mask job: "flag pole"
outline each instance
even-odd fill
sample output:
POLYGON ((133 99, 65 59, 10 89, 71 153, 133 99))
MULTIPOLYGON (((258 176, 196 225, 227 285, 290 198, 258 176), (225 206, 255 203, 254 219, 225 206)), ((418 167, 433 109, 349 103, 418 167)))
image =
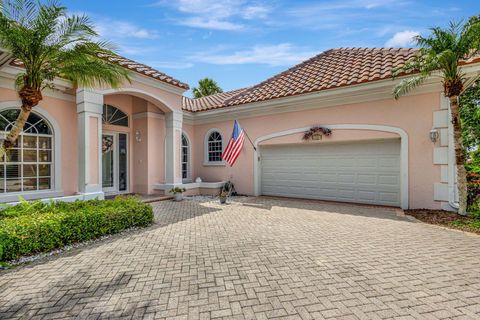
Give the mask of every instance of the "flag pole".
POLYGON ((257 151, 257 150, 255 146, 249 136, 244 128, 243 127, 243 131, 244 131, 246 136, 250 142, 254 150, 257 151))

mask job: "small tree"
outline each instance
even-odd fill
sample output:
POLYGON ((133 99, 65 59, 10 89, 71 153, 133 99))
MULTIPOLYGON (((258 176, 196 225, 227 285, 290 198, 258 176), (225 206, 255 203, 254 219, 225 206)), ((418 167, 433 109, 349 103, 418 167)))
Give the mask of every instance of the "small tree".
POLYGON ((205 78, 198 81, 198 87, 194 87, 192 90, 194 97, 197 98, 213 95, 214 94, 223 92, 223 91, 219 86, 215 80, 209 78, 205 78))
POLYGON ((393 95, 397 99, 422 83, 431 76, 437 76, 442 79, 444 94, 449 99, 454 133, 455 152, 456 158, 459 195, 459 214, 466 214, 467 204, 467 186, 465 164, 465 154, 462 142, 462 131, 458 99, 464 88, 465 78, 463 73, 459 67, 460 62, 479 54, 480 50, 480 22, 475 16, 466 23, 451 23, 448 28, 435 27, 431 29, 431 33, 428 37, 418 36, 414 39, 420 47, 419 54, 399 68, 393 71, 394 76, 415 72, 414 76, 402 80, 394 89, 393 95))
POLYGON ((0 156, 4 155, 8 149, 14 145, 26 122, 32 110, 43 99, 42 91, 47 88, 54 89, 54 78, 62 78, 72 81, 75 86, 93 87, 106 85, 117 88, 123 80, 129 80, 128 71, 124 68, 100 58, 99 55, 114 55, 110 43, 94 40, 98 36, 87 16, 67 15, 66 8, 53 1, 46 4, 28 0, 0 0, 0 46, 9 51, 13 57, 23 64, 24 71, 19 74, 16 80, 17 91, 22 103, 21 110, 12 129, 1 143, 0 148, 0 156))

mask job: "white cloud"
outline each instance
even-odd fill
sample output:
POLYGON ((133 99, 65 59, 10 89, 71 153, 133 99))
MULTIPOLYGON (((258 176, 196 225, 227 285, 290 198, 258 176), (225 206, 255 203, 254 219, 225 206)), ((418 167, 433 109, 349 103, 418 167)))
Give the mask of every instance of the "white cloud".
POLYGON ((272 66, 282 66, 295 64, 307 59, 317 53, 315 52, 296 47, 289 43, 282 43, 284 44, 272 45, 257 45, 250 49, 237 51, 230 53, 206 52, 197 54, 191 57, 192 60, 206 63, 222 65, 232 64, 264 64, 272 66))
POLYGON ((153 4, 156 6, 169 6, 187 15, 186 17, 178 19, 178 23, 182 25, 198 28, 220 30, 227 30, 232 31, 244 29, 245 27, 242 21, 256 19, 265 19, 271 10, 269 7, 250 0, 179 0, 169 1, 163 0, 153 4))
POLYGON ((399 47, 412 45, 414 42, 414 38, 420 34, 419 32, 411 30, 407 30, 399 32, 398 32, 393 35, 393 37, 388 40, 385 44, 386 47, 399 47))
POLYGON ((158 34, 155 30, 145 29, 128 22, 109 19, 99 19, 94 22, 96 30, 102 38, 115 40, 118 39, 130 38, 141 39, 153 39, 158 38, 158 34))
POLYGON ((267 18, 268 14, 270 13, 271 9, 267 7, 259 5, 253 5, 245 8, 241 14, 244 19, 263 19, 267 18))
POLYGON ((243 29, 243 25, 234 23, 227 21, 215 19, 208 19, 200 17, 194 17, 179 21, 179 24, 186 26, 198 28, 218 30, 225 30, 232 31, 239 30, 243 29))

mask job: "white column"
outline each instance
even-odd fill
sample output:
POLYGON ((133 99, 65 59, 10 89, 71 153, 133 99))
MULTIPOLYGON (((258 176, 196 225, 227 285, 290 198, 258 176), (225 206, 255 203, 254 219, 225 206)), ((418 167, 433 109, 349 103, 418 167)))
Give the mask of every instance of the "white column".
POLYGON ((181 148, 181 140, 183 117, 183 113, 180 111, 174 111, 167 113, 165 118, 166 122, 165 155, 165 182, 169 185, 177 185, 182 184, 181 170, 180 166, 181 148))
POLYGON ((89 199, 98 198, 103 199, 104 195, 102 188, 102 123, 103 101, 103 95, 93 90, 85 89, 77 89, 76 96, 77 109, 78 131, 78 144, 79 166, 78 178, 79 188, 79 193, 82 194, 85 200, 89 199))

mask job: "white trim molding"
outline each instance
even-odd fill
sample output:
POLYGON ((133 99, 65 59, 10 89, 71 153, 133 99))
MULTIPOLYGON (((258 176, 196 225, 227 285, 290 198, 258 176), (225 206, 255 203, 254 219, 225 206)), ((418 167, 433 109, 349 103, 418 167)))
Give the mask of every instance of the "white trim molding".
MULTIPOLYGON (((408 153, 409 147, 408 135, 406 131, 400 128, 380 125, 358 124, 335 124, 331 125, 327 124, 320 124, 323 126, 335 130, 364 130, 388 132, 398 134, 401 139, 400 162, 400 185, 401 197, 400 201, 402 209, 409 209, 409 167, 408 163, 409 157, 408 153)), ((273 133, 259 137, 255 140, 254 144, 256 148, 254 152, 254 196, 260 196, 260 178, 261 172, 259 164, 261 160, 261 153, 258 147, 261 142, 276 138, 304 132, 310 129, 310 127, 301 127, 273 133)))
POLYGON ((180 111, 173 111, 165 114, 165 124, 166 128, 165 141, 165 179, 166 183, 177 185, 182 184, 181 171, 177 173, 177 165, 180 166, 181 146, 181 136, 183 124, 183 113, 180 111), (179 133, 180 141, 177 140, 177 133, 179 133))
POLYGON ((205 133, 204 138, 204 143, 203 150, 204 148, 203 162, 203 166, 224 166, 226 165, 225 161, 208 161, 209 157, 208 142, 210 135, 214 132, 218 132, 220 135, 222 139, 222 154, 225 149, 226 145, 224 144, 226 143, 224 135, 220 129, 216 128, 211 128, 205 133))
POLYGON ((78 190, 80 194, 100 194, 103 199, 102 182, 102 130, 103 94, 96 90, 79 88, 76 95, 78 132, 78 170, 78 190), (97 125, 97 179, 97 183, 90 182, 90 170, 95 165, 91 163, 90 154, 90 118, 96 119, 97 125))

